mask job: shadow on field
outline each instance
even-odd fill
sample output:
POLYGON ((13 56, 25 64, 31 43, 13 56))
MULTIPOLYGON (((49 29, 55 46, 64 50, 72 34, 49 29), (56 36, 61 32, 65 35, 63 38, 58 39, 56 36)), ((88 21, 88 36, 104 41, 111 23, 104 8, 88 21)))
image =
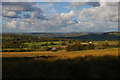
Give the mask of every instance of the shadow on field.
POLYGON ((60 60, 50 61, 42 59, 37 60, 34 58, 3 58, 2 61, 2 68, 3 72, 2 73, 3 79, 8 78, 30 78, 34 79, 38 78, 43 79, 49 79, 64 80, 68 79, 72 80, 89 79, 101 79, 99 80, 106 79, 120 79, 119 74, 120 76, 120 72, 118 72, 120 66, 119 61, 120 63, 120 55, 119 57, 111 56, 106 56, 108 55, 101 57, 97 57, 87 56, 83 58, 83 57, 76 58, 74 59, 60 60))

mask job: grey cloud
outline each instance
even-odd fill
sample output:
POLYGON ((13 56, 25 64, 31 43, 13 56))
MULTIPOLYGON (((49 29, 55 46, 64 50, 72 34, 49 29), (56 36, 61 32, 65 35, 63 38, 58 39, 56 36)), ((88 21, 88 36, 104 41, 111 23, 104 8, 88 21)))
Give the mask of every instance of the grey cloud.
POLYGON ((23 14, 24 18, 31 18, 31 15, 29 14, 24 14, 24 16, 23 14))
POLYGON ((7 26, 4 29, 4 31, 9 30, 10 32, 10 30, 14 32, 15 31, 27 31, 25 32, 34 31, 42 31, 55 32, 57 31, 62 32, 79 31, 77 32, 88 31, 108 31, 113 30, 111 29, 117 30, 118 26, 117 27, 117 23, 115 23, 117 15, 117 5, 116 7, 114 3, 108 3, 110 4, 104 3, 99 6, 100 7, 89 8, 85 8, 81 10, 77 11, 73 10, 67 13, 55 14, 50 14, 44 17, 42 13, 33 12, 35 17, 35 19, 30 19, 29 20, 30 16, 29 14, 24 15, 25 18, 16 20, 16 22, 15 23, 15 19, 5 17, 6 23, 7 24, 9 23, 11 26, 10 28, 10 25, 8 30, 8 25, 3 24, 5 25, 2 26, 7 26), (82 22, 83 19, 88 20, 88 22, 82 22), (107 21, 112 21, 110 22, 105 22, 107 21), (76 21, 75 18, 75 17, 77 17, 76 21), (95 18, 94 19, 94 20, 91 19, 95 18), (100 23, 101 22, 103 23, 100 23))
POLYGON ((20 15, 22 11, 31 12, 35 12, 40 14, 41 16, 43 12, 40 8, 39 8, 32 6, 36 4, 32 2, 3 2, 2 7, 3 5, 2 9, 3 11, 2 12, 4 17, 13 18, 11 17, 16 18, 20 18, 19 13, 20 15), (13 16, 12 14, 12 16, 8 14, 10 11, 11 13, 11 11, 16 13, 17 14, 13 16))
POLYGON ((35 4, 36 3, 28 2, 4 2, 2 3, 3 9, 7 9, 5 10, 9 9, 7 10, 18 11, 33 11, 37 9, 31 6, 35 4))
POLYGON ((100 3, 98 2, 87 2, 88 5, 95 7, 100 6, 100 3))
POLYGON ((71 5, 76 8, 78 8, 82 6, 87 5, 94 7, 96 7, 100 6, 100 2, 70 2, 70 6, 71 5))

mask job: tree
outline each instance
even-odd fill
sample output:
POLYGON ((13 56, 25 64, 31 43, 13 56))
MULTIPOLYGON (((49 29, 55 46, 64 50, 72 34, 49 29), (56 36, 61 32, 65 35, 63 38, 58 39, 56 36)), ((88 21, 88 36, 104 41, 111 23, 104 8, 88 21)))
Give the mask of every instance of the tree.
POLYGON ((73 47, 72 49, 72 45, 68 45, 65 49, 68 51, 72 51, 73 47))
POLYGON ((92 43, 93 44, 89 44, 89 49, 95 49, 95 45, 92 43))
POLYGON ((66 42, 62 42, 62 45, 66 45, 66 42))
POLYGON ((24 52, 26 50, 22 48, 19 48, 20 53, 21 52, 24 52))
POLYGON ((109 45, 106 41, 106 43, 104 43, 104 47, 109 47, 109 45))
POLYGON ((45 44, 41 44, 41 46, 48 46, 50 45, 46 42, 45 44))
POLYGON ((50 45, 56 45, 52 42, 50 42, 50 45))
POLYGON ((78 43, 73 44, 75 45, 68 45, 66 48, 67 51, 79 51, 84 49, 82 45, 78 42, 78 43))
POLYGON ((39 46, 35 45, 32 45, 32 49, 34 50, 39 49, 39 46))
POLYGON ((69 39, 68 44, 71 44, 73 42, 70 40, 69 39))
POLYGON ((53 48, 47 47, 46 48, 45 46, 44 51, 48 51, 52 49, 53 48))

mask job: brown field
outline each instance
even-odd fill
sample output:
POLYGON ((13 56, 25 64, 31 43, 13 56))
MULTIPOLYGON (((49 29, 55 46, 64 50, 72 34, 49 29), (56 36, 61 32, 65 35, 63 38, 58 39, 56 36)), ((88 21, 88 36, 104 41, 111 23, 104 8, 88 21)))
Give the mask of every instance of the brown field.
POLYGON ((100 56, 109 55, 118 56, 119 55, 118 50, 118 48, 111 48, 107 49, 100 49, 102 50, 99 49, 95 50, 91 50, 77 51, 67 52, 69 51, 60 51, 56 52, 48 51, 40 51, 26 52, 2 52, 2 57, 5 57, 3 58, 8 57, 41 57, 42 56, 49 57, 53 56, 51 57, 56 57, 58 59, 63 59, 74 58, 78 57, 93 56, 100 56))

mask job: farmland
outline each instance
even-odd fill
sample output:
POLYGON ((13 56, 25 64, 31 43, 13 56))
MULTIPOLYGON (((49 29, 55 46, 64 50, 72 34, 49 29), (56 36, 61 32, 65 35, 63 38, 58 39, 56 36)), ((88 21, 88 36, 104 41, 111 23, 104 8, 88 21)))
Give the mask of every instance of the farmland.
POLYGON ((100 49, 96 50, 91 50, 77 51, 67 52, 69 51, 60 51, 56 52, 48 51, 39 51, 25 52, 4 52, 2 53, 2 57, 39 57, 44 56, 48 57, 51 56, 56 57, 56 55, 58 59, 63 58, 61 59, 73 58, 78 57, 93 56, 100 56, 109 55, 118 56, 118 48, 109 48, 111 49, 98 50, 100 49))
POLYGON ((55 79, 59 80, 64 79, 120 79, 118 75, 119 75, 118 69, 120 65, 118 63, 120 60, 119 52, 119 48, 120 46, 118 42, 120 40, 111 40, 107 39, 103 40, 94 40, 94 38, 90 40, 80 39, 72 39, 74 37, 79 36, 84 36, 88 34, 82 33, 83 34, 74 33, 75 35, 67 36, 70 34, 64 34, 64 36, 60 34, 57 34, 53 36, 50 34, 53 37, 48 37, 38 36, 39 34, 30 35, 26 34, 27 35, 19 34, 3 34, 2 43, 2 56, 1 55, 0 57, 2 57, 3 76, 4 79, 9 78, 15 79, 22 78, 32 79, 30 78, 38 79, 36 78, 43 79, 55 79), (69 38, 72 37, 71 39, 61 38, 63 37, 61 36, 69 38))
POLYGON ((5 52, 19 52, 24 51, 22 52, 35 51, 42 51, 51 50, 49 49, 60 47, 60 50, 62 50, 69 45, 73 45, 77 43, 83 44, 83 45, 85 44, 86 45, 88 44, 89 46, 89 42, 91 42, 95 45, 97 46, 101 45, 102 48, 106 43, 110 46, 109 47, 113 48, 116 47, 120 46, 118 44, 118 40, 98 40, 100 41, 93 40, 89 40, 73 39, 58 39, 54 38, 42 37, 23 35, 19 35, 15 34, 17 35, 9 34, 3 34, 2 43, 3 41, 2 47, 2 51, 5 52), (47 50, 46 48, 47 46, 47 50))
MULTIPOLYGON (((120 40, 93 40, 75 39, 66 39, 58 38, 58 39, 51 37, 49 37, 51 35, 51 36, 53 35, 55 38, 55 33, 54 34, 48 34, 45 33, 46 36, 48 36, 48 37, 41 36, 39 36, 35 34, 29 35, 31 34, 3 34, 2 39, 2 57, 31 57, 48 56, 52 56, 63 57, 66 59, 72 57, 78 57, 91 55, 94 56, 99 55, 97 56, 106 55, 118 55, 118 48, 120 47, 118 41, 120 40)), ((83 36, 83 34, 85 35, 89 34, 87 33, 69 33, 73 35, 70 36, 76 35, 74 36, 79 35, 83 36)), ((63 34, 57 34, 56 32, 56 36, 63 36, 63 34)), ((65 37, 70 34, 64 34, 64 38, 65 37)), ((114 34, 112 33, 107 33, 109 35, 114 34)), ((103 33, 102 35, 104 34, 106 35, 106 33, 103 33)), ((44 35, 43 33, 42 35, 44 35)), ((115 34, 116 36, 116 33, 115 34)))

